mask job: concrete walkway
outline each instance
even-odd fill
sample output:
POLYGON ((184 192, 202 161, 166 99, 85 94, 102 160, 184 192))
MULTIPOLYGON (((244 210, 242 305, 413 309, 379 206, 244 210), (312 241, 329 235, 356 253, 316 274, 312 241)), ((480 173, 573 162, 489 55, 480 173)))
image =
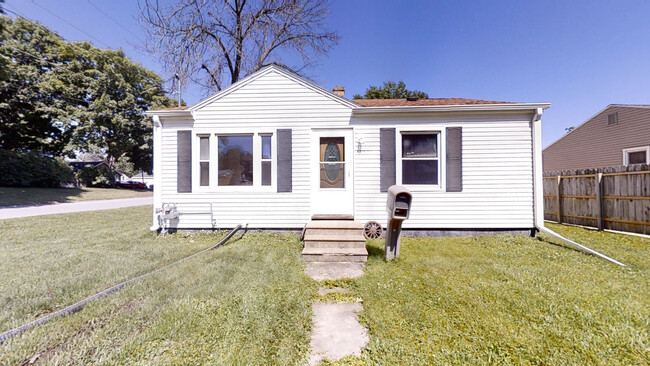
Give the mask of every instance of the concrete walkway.
POLYGON ((61 203, 46 205, 31 206, 14 208, 0 208, 0 219, 20 218, 25 217, 47 215, 102 210, 136 206, 153 205, 153 197, 141 197, 106 200, 86 201, 67 203, 61 203))

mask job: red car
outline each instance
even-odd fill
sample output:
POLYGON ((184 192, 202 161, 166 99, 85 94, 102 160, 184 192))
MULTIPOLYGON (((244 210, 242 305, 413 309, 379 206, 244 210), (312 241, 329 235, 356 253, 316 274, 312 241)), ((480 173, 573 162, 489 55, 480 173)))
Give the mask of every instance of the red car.
POLYGON ((146 184, 142 182, 132 181, 121 181, 123 182, 118 182, 116 183, 116 187, 120 188, 141 189, 147 189, 147 188, 146 184))

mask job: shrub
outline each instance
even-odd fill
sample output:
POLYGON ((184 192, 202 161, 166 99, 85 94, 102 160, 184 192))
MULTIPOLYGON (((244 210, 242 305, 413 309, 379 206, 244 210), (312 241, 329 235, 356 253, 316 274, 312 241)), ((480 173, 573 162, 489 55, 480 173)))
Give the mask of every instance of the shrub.
POLYGON ((115 185, 115 175, 114 171, 103 165, 99 166, 87 166, 82 168, 77 171, 76 176, 79 183, 89 187, 111 187, 115 185))
POLYGON ((0 186, 15 187, 50 187, 57 188, 63 183, 68 183, 74 181, 74 175, 72 169, 63 159, 44 156, 35 153, 11 151, 0 148, 0 186))

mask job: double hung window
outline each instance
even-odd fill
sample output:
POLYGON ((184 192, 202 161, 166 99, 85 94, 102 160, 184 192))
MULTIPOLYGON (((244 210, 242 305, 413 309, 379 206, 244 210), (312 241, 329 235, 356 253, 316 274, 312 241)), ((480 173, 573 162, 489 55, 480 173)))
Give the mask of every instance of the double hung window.
POLYGON ((401 183, 407 185, 439 185, 439 142, 438 144, 439 133, 433 132, 402 132, 401 137, 401 183))

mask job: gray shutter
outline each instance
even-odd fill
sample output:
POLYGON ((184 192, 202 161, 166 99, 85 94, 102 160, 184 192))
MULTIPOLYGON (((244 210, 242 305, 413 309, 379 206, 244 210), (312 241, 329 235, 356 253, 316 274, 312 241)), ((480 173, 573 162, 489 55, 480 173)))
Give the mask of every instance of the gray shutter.
POLYGON ((447 142, 446 140, 446 177, 447 177, 446 181, 447 185, 446 190, 449 192, 462 192, 462 127, 450 127, 446 129, 447 142))
POLYGON ((192 192, 192 156, 191 135, 191 131, 187 130, 177 131, 177 193, 187 193, 192 192))
POLYGON ((277 132, 277 192, 292 192, 292 129, 279 129, 277 132))
POLYGON ((396 142, 395 138, 396 134, 395 128, 380 128, 380 192, 387 192, 389 187, 396 184, 396 142))

